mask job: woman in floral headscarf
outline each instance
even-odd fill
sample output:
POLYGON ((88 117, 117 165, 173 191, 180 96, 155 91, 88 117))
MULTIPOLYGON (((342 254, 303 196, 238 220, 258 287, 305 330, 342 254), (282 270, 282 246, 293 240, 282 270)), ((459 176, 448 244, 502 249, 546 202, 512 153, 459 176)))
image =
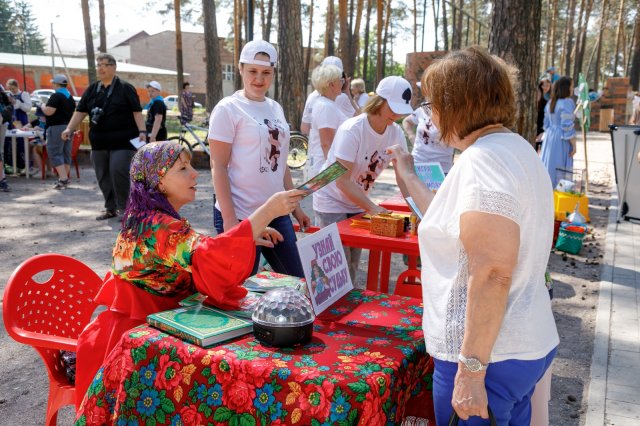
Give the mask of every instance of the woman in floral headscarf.
POLYGON ((251 215, 229 231, 216 237, 202 235, 193 230, 188 221, 177 214, 181 207, 195 199, 197 171, 191 167, 189 154, 176 142, 149 143, 138 151, 132 160, 130 172, 131 186, 128 204, 114 249, 112 266, 96 299, 96 303, 108 306, 81 334, 78 343, 76 382, 76 406, 80 406, 86 390, 109 352, 127 330, 144 323, 148 314, 178 307, 178 302, 196 291, 207 295, 214 305, 227 309, 237 309, 247 290, 240 286, 253 268, 256 244, 271 247, 282 239, 282 235, 267 226, 273 218, 288 214, 297 207, 305 191, 293 190, 276 193, 251 215))

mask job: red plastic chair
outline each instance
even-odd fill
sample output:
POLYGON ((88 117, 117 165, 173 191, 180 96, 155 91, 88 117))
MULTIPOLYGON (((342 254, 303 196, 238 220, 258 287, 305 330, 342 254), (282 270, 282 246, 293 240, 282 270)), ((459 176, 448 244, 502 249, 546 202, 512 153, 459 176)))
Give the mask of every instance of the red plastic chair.
POLYGON ((394 292, 395 295, 410 297, 416 298, 422 300, 422 290, 420 281, 421 277, 421 270, 409 269, 399 274, 396 284, 394 292))
POLYGON ((102 283, 102 279, 85 264, 73 258, 58 254, 43 254, 32 257, 24 262, 13 272, 6 285, 3 302, 3 321, 9 335, 18 342, 32 346, 38 351, 47 368, 50 382, 45 425, 50 426, 56 425, 58 408, 75 403, 75 386, 69 383, 59 350, 76 351, 77 339, 80 333, 89 322, 96 306, 93 300, 102 283))

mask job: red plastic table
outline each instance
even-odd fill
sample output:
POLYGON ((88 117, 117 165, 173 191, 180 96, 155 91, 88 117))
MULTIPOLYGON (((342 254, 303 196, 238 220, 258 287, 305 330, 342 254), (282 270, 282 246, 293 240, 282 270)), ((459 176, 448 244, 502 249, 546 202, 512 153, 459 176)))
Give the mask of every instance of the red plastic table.
POLYGON ((150 327, 139 326, 124 334, 94 378, 81 406, 77 424, 120 424, 245 425, 277 425, 364 424, 371 426, 399 424, 408 416, 419 416, 434 421, 431 394, 433 363, 426 352, 422 329, 422 305, 420 300, 363 290, 352 290, 315 319, 312 341, 305 345, 291 348, 265 347, 249 335, 206 349, 186 343, 177 338, 150 327))
POLYGON ((378 205, 385 208, 390 211, 411 212, 409 207, 401 193, 399 193, 385 200, 378 205))
POLYGON ((389 289, 390 261, 392 253, 405 254, 409 256, 409 269, 416 269, 417 258, 419 254, 418 236, 407 233, 400 237, 389 237, 372 234, 368 229, 351 227, 352 219, 363 220, 362 214, 350 218, 337 223, 338 229, 343 245, 370 250, 369 257, 367 281, 367 289, 387 293, 389 289))

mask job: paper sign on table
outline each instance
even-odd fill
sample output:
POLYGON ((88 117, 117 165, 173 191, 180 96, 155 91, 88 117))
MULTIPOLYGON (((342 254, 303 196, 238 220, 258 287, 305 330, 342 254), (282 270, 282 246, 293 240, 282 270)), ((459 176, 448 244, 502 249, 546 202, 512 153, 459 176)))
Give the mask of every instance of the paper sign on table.
POLYGON ((335 223, 297 241, 298 250, 305 275, 309 294, 316 316, 353 289, 349 271, 349 266, 345 256, 337 226, 335 223))

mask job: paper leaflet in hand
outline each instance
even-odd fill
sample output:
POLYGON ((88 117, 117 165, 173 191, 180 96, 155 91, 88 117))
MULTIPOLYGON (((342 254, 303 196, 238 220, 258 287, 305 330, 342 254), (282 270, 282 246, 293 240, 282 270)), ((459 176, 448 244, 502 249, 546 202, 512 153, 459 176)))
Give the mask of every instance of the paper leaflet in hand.
POLYGON ((297 188, 303 190, 307 191, 307 196, 335 180, 346 172, 347 168, 343 166, 340 162, 336 161, 328 167, 306 182, 297 188))
POLYGON ((418 163, 414 164, 414 166, 416 173, 422 182, 424 182, 430 190, 434 191, 440 188, 444 180, 445 176, 442 168, 440 164, 441 163, 433 162, 431 163, 418 163))

